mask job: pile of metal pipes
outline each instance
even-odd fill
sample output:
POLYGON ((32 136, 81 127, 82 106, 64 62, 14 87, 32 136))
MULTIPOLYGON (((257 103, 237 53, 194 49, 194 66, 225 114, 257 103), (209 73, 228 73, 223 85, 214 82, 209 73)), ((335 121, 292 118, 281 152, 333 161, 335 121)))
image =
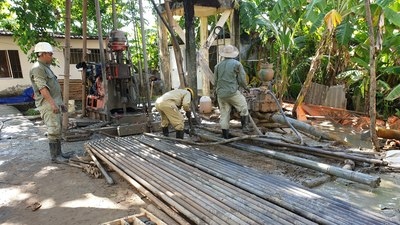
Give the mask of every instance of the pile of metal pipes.
POLYGON ((172 143, 161 142, 153 138, 141 137, 139 140, 148 145, 185 163, 193 166, 205 172, 243 189, 268 201, 308 219, 320 224, 374 224, 387 223, 384 218, 377 214, 370 211, 359 208, 348 203, 313 191, 282 178, 259 171, 236 163, 190 146, 179 145, 172 143))
POLYGON ((245 224, 315 224, 315 223, 238 188, 182 162, 164 154, 132 138, 122 138, 112 139, 111 138, 86 143, 85 147, 89 149, 96 155, 104 157, 111 163, 123 169, 124 172, 133 178, 153 194, 183 215, 192 223, 197 224, 216 224, 220 225, 245 224))
POLYGON ((357 208, 347 203, 311 192, 288 181, 253 170, 186 145, 171 143, 154 138, 141 137, 140 141, 132 136, 127 138, 105 139, 86 143, 85 147, 90 149, 95 154, 118 167, 148 190, 187 218, 193 223, 198 224, 333 224, 381 224, 384 220, 377 215, 357 208))

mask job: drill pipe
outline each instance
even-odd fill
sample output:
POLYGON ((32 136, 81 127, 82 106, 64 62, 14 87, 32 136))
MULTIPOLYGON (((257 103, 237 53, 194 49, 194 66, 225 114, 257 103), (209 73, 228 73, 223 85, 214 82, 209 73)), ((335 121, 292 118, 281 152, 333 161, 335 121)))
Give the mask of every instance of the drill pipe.
MULTIPOLYGON (((359 156, 353 155, 349 152, 341 152, 328 150, 315 147, 299 145, 290 143, 281 142, 276 140, 268 139, 268 137, 264 135, 265 138, 260 137, 256 138, 252 138, 252 140, 261 141, 259 142, 270 144, 268 145, 286 147, 297 151, 301 151, 310 154, 322 156, 331 156, 342 159, 351 159, 355 161, 371 163, 372 164, 381 165, 385 166, 388 165, 388 162, 382 160, 376 159, 366 158, 362 156, 361 157, 359 156)), ((221 131, 216 129, 206 127, 202 127, 202 129, 210 132, 217 133, 221 133, 221 131)))
MULTIPOLYGON (((265 182, 262 184, 257 184, 255 180, 252 177, 251 172, 241 175, 237 174, 232 175, 234 168, 239 164, 232 163, 232 165, 218 166, 220 168, 215 168, 215 165, 209 165, 203 162, 197 163, 193 163, 201 158, 194 156, 193 161, 186 157, 179 157, 179 159, 190 165, 192 165, 214 176, 224 180, 233 185, 242 188, 247 191, 267 200, 297 214, 319 223, 328 224, 334 224, 335 218, 330 222, 320 217, 316 214, 312 213, 313 209, 309 209, 312 204, 304 204, 304 199, 294 199, 289 196, 286 200, 282 200, 284 192, 273 192, 276 190, 282 189, 282 187, 288 188, 288 183, 281 187, 275 184, 277 182, 265 182), (258 185, 262 190, 257 189, 258 185), (268 193, 264 193, 267 189, 268 193), (297 202, 294 204, 293 200, 297 202), (250 179, 252 180, 247 180, 246 178, 250 179)), ((165 143, 155 142, 145 142, 158 150, 165 149, 177 149, 177 147, 170 146, 169 148, 165 148, 165 143), (164 147, 160 146, 164 144, 164 147)), ((172 153, 177 157, 189 149, 186 149, 181 152, 172 153)), ((239 171, 246 168, 240 166, 239 171)), ((223 160, 219 158, 218 162, 223 160)), ((290 191, 294 191, 292 187, 290 191)), ((301 197, 305 195, 297 195, 301 197)), ((141 141, 145 141, 142 138, 141 141)))
MULTIPOLYGON (((328 221, 321 221, 320 218, 314 218, 315 214, 309 214, 310 210, 308 206, 312 206, 314 204, 304 204, 304 199, 294 196, 297 200, 294 205, 290 196, 294 194, 286 193, 290 195, 287 200, 291 201, 291 205, 282 200, 282 195, 286 192, 278 193, 265 193, 266 190, 271 191, 281 188, 275 184, 280 183, 285 186, 289 186, 287 182, 283 182, 283 179, 272 181, 268 183, 264 181, 264 185, 261 186, 262 190, 255 190, 253 180, 249 182, 235 179, 239 176, 235 175, 230 176, 234 170, 231 168, 221 168, 226 171, 228 169, 228 173, 221 173, 212 169, 215 165, 211 166, 206 163, 202 166, 202 163, 193 163, 200 159, 199 155, 193 156, 194 161, 187 159, 190 150, 187 146, 178 153, 179 148, 175 145, 171 144, 168 148, 167 143, 161 143, 156 141, 152 141, 148 138, 142 137, 139 140, 153 147, 159 149, 169 149, 170 153, 166 152, 166 150, 161 150, 164 152, 200 169, 236 185, 275 203, 293 211, 305 217, 321 223, 324 223, 328 221)), ((354 216, 361 224, 366 221, 371 220, 376 222, 382 218, 372 216, 374 215, 367 216, 365 211, 358 210, 357 207, 351 210, 347 209, 352 206, 344 202, 324 197, 306 190, 301 187, 293 187, 291 191, 295 190, 299 192, 299 196, 309 195, 313 202, 315 202, 316 207, 312 208, 311 211, 317 210, 316 214, 321 215, 319 211, 321 205, 332 204, 326 207, 328 211, 333 211, 329 213, 323 213, 322 216, 328 217, 328 215, 332 215, 335 217, 330 219, 330 224, 336 224, 341 221, 346 222, 342 220, 350 219, 354 216), (343 213, 348 213, 348 216, 347 218, 343 218, 343 213), (339 209, 338 213, 334 213, 334 209, 339 209), (353 213, 349 213, 347 211, 353 211, 353 213), (360 218, 364 214, 364 219, 360 218), (321 198, 325 201, 320 200, 321 198)), ((242 176, 244 177, 251 177, 250 173, 255 173, 252 171, 242 176)), ((245 168, 239 168, 238 171, 242 172, 245 168)), ((198 153, 202 152, 197 149, 194 152, 198 153)), ((261 178, 261 182, 265 179, 265 175, 261 178)), ((218 162, 225 161, 218 158, 218 162)))
MULTIPOLYGON (((121 160, 121 162, 128 164, 133 167, 134 170, 145 177, 147 182, 148 182, 159 190, 159 192, 167 194, 179 204, 197 214, 206 222, 210 224, 238 224, 240 223, 233 220, 229 223, 222 216, 218 217, 219 214, 224 212, 216 210, 211 203, 197 193, 191 191, 189 186, 185 185, 184 183, 180 183, 172 176, 159 168, 160 165, 153 165, 148 161, 133 154, 127 148, 123 153, 119 153, 116 151, 112 152, 114 158, 121 160), (207 209, 201 206, 204 205, 210 206, 207 209), (162 179, 168 180, 170 182, 162 182, 162 179), (193 200, 189 198, 191 196, 193 200), (122 154, 124 155, 122 159, 122 154)), ((111 148, 117 148, 118 145, 108 143, 104 146, 111 148)), ((132 145, 125 145, 128 146, 132 147, 132 145)))
MULTIPOLYGON (((248 177, 249 175, 250 174, 246 174, 242 176, 240 176, 237 174, 233 174, 232 168, 228 170, 230 171, 225 174, 218 174, 218 171, 216 175, 220 177, 228 177, 236 181, 234 182, 247 184, 250 189, 255 187, 254 183, 254 179, 253 179, 248 183, 244 180, 237 181, 238 176, 239 177, 248 177)), ((342 211, 343 214, 343 209, 349 208, 349 204, 341 203, 337 201, 329 200, 328 198, 328 201, 324 204, 325 206, 328 202, 332 202, 333 205, 329 206, 330 210, 335 210, 337 207, 334 205, 339 205, 339 211, 342 211)), ((280 183, 278 179, 276 182, 270 182, 276 186, 268 187, 268 190, 278 190, 276 189, 280 187, 275 185, 276 183, 280 183)), ((332 215, 337 217, 333 218, 332 221, 336 221, 336 220, 340 221, 341 214, 334 214, 332 215)), ((187 147, 181 152, 177 153, 176 151, 174 155, 181 155, 188 151, 187 147)), ((265 191, 265 185, 263 185, 264 189, 262 189, 256 190, 262 193, 266 192, 265 191)), ((209 164, 203 163, 206 165, 205 169, 212 168, 216 167, 214 166, 210 167, 209 164)), ((298 203, 301 208, 303 203, 304 202, 301 202, 305 200, 300 199, 298 203)), ((356 216, 360 213, 355 213, 353 218, 359 219, 359 216, 356 216)), ((311 197, 316 199, 322 197, 320 196, 314 195, 316 196, 311 196, 311 197)), ((201 157, 197 156, 193 158, 197 161, 201 157)), ((243 171, 243 168, 239 168, 238 171, 241 172, 243 171)), ((317 206, 318 205, 322 204, 320 202, 316 202, 317 206)), ((350 214, 348 218, 349 219, 351 218, 353 214, 350 214)), ((282 194, 278 193, 280 197, 278 200, 280 200, 282 194)), ((300 195, 304 196, 304 193, 297 193, 300 195)), ((297 189, 301 191, 305 189, 299 188, 297 189)), ((276 196, 274 194, 270 194, 269 196, 276 196)), ((176 149, 178 148, 174 147, 170 149, 176 149)), ((310 195, 310 193, 305 193, 306 195, 310 195)), ((187 155, 182 158, 187 158, 187 155)), ((219 162, 223 160, 219 159, 218 162, 219 162)), ((316 210, 310 209, 314 212, 316 210)), ((165 146, 161 148, 166 148, 166 146, 165 146)), ((190 161, 186 163, 190 164, 190 161)), ((199 152, 197 149, 196 153, 199 152)), ((224 168, 222 168, 226 170, 228 169, 224 168)), ((159 143, 154 143, 157 144, 159 143)), ((265 180, 265 175, 264 178, 265 180)))
MULTIPOLYGON (((166 163, 163 161, 158 161, 154 163, 157 164, 158 167, 163 166, 163 170, 171 169, 169 168, 175 165, 177 162, 174 162, 174 164, 167 164, 166 166, 160 165, 166 163)), ((192 175, 191 173, 187 174, 186 174, 180 177, 180 180, 184 180, 186 179, 192 175)), ((167 173, 168 174, 162 175, 161 175, 160 179, 165 179, 167 178, 169 174, 167 173)), ((131 146, 135 145, 137 144, 130 142, 125 143, 128 144, 131 146)), ((247 222, 245 221, 246 224, 250 224, 255 222, 247 221, 247 222)), ((261 220, 260 222, 264 224, 268 221, 265 221, 261 220)), ((140 148, 143 152, 143 146, 137 146, 140 147, 139 150, 140 148)), ((218 201, 213 204, 217 204, 220 202, 218 201)), ((179 174, 174 174, 175 176, 179 176, 179 174)), ((149 155, 148 153, 144 153, 142 154, 149 155)), ((232 221, 229 221, 230 224, 232 224, 232 221)), ((175 173, 172 171, 168 173, 175 173)), ((182 173, 182 171, 177 171, 180 173, 182 173)), ((149 156, 147 159, 151 159, 149 156)), ((200 181, 199 185, 202 185, 200 181)), ((156 172, 156 174, 159 173, 161 172, 156 172)), ((228 196, 228 200, 230 197, 231 196, 228 196)), ((248 212, 246 213, 250 213, 252 212, 248 212)), ((275 222, 277 221, 273 221, 271 222, 275 222)), ((186 166, 187 168, 187 165, 183 165, 186 166)), ((181 170, 180 168, 177 169, 181 170)), ((193 185, 192 182, 191 184, 193 185)), ((192 169, 191 167, 190 169, 192 169)), ((187 171, 186 173, 188 173, 187 171)), ((170 180, 169 178, 168 180, 170 180)), ((181 186, 180 184, 179 186, 181 186)), ((243 218, 242 216, 241 218, 243 218)))
MULTIPOLYGON (((112 147, 115 148, 117 147, 118 148, 118 144, 116 147, 116 144, 115 143, 111 143, 113 144, 112 147)), ((189 176, 190 178, 191 172, 187 172, 188 174, 184 176, 189 176)), ((303 223, 307 224, 309 224, 312 222, 310 221, 308 221, 303 223)), ((141 148, 138 148, 143 150, 144 148, 143 146, 138 146, 141 148)), ((165 179, 164 175, 163 175, 159 178, 163 179, 163 178, 165 179)), ((143 166, 139 166, 139 167, 143 167, 143 168, 148 167, 149 167, 148 165, 144 167, 143 166)), ((159 162, 156 162, 157 166, 159 165, 159 162)), ((127 142, 127 144, 133 144, 128 142, 127 142)), ((119 139, 119 141, 123 140, 124 139, 119 139)), ((146 153, 142 153, 146 155, 148 154, 146 153)), ((261 222, 261 224, 266 224, 262 222, 261 222)), ((150 158, 152 157, 148 157, 145 159, 150 158)), ((162 168, 164 169, 165 168, 169 168, 167 167, 162 168)), ((130 163, 132 162, 128 162, 126 163, 130 163)), ((150 166, 151 168, 154 166, 150 166)), ((284 223, 284 224, 288 224, 286 223, 288 222, 284 223)), ((250 223, 246 223, 244 224, 248 224, 250 223)), ((302 218, 301 218, 301 219, 305 220, 302 218)), ((165 158, 164 156, 163 159, 165 158)), ((135 160, 138 161, 140 160, 135 160)), ((171 182, 174 183, 176 182, 171 182)), ((201 181, 200 184, 202 183, 201 181)), ((230 198, 229 196, 228 199, 230 198)), ((176 163, 175 161, 174 163, 176 163)), ((166 165, 168 166, 168 164, 166 165)), ((173 165, 172 163, 171 165, 173 165)), ((169 178, 168 180, 170 180, 169 178)), ((260 200, 262 200, 261 198, 260 200)), ((243 201, 245 201, 244 199, 243 201)), ((264 199, 263 201, 265 201, 264 199)), ((292 219, 291 221, 293 221, 292 219)), ((230 224, 232 224, 231 222, 230 224)), ((269 222, 268 224, 270 224, 269 222)), ((215 178, 214 179, 215 181, 215 178)))
MULTIPOLYGON (((364 184, 366 184, 372 187, 378 187, 380 182, 380 178, 376 176, 373 176, 354 171, 351 171, 337 167, 314 161, 283 153, 255 146, 242 143, 230 143, 229 146, 245 151, 252 152, 257 152, 265 155, 272 158, 284 161, 290 163, 308 168, 335 176, 350 180, 364 184)), ((202 138, 212 140, 216 138, 205 135, 197 134, 202 138)))
POLYGON ((156 204, 165 212, 172 218, 177 222, 182 225, 189 225, 189 223, 163 202, 161 201, 155 196, 140 184, 132 178, 129 176, 121 169, 114 164, 106 157, 102 155, 92 146, 89 145, 95 143, 93 142, 91 143, 85 143, 85 148, 91 149, 93 153, 97 155, 100 159, 108 165, 128 182, 132 185, 144 195, 146 196, 152 201, 156 204))
MULTIPOLYGON (((145 148, 143 146, 139 146, 141 143, 136 142, 136 143, 130 141, 125 143, 134 148, 139 147, 135 149, 140 149, 140 152, 135 152, 138 156, 136 157, 144 157, 140 155, 143 154, 146 161, 153 164, 162 169, 158 169, 161 171, 156 171, 155 176, 161 180, 165 179, 174 181, 174 183, 179 183, 178 187, 185 186, 185 189, 180 191, 183 194, 189 193, 190 195, 187 197, 195 197, 191 191, 198 192, 202 190, 195 188, 191 184, 187 184, 183 181, 190 178, 183 176, 183 179, 179 179, 180 173, 184 173, 181 167, 183 167, 186 165, 180 165, 180 167, 177 167, 171 163, 166 163, 166 158, 163 157, 163 160, 157 160, 159 159, 154 160, 150 157, 146 157, 146 155, 152 155, 152 151, 149 147, 145 148)), ((211 199, 207 196, 202 197, 210 201, 214 201, 211 199)), ((212 202, 211 206, 214 204, 218 204, 218 202, 212 202)), ((234 217, 230 219, 235 220, 234 217)), ((195 201, 201 201, 200 199, 195 201)), ((217 213, 223 213, 222 211, 217 213)), ((175 162, 178 164, 180 162, 175 162)), ((158 152, 155 153, 159 154, 158 152)), ((193 168, 188 168, 191 169, 193 168)))
MULTIPOLYGON (((244 206, 242 205, 247 203, 247 199, 243 199, 240 201, 236 200, 235 196, 240 195, 239 193, 229 193, 227 197, 227 192, 223 193, 226 183, 222 184, 217 184, 214 177, 212 177, 207 174, 203 173, 199 174, 194 170, 192 173, 193 167, 188 167, 188 165, 178 162, 174 159, 169 159, 167 163, 164 158, 164 161, 159 162, 159 161, 153 163, 160 167, 163 167, 163 170, 167 171, 168 169, 168 174, 164 175, 165 176, 172 174, 177 178, 182 181, 187 180, 187 182, 196 187, 201 187, 201 190, 205 192, 206 194, 211 196, 219 200, 214 204, 219 204, 223 203, 229 206, 233 206, 237 205, 238 209, 234 209, 249 217, 252 219, 257 220, 265 224, 269 224, 276 221, 271 220, 267 218, 259 219, 259 217, 266 217, 264 209, 260 209, 254 206, 248 204, 244 206), (204 178, 205 176, 209 176, 210 181, 204 178), (184 168, 187 167, 187 170, 183 170, 180 168, 184 168), (196 175, 195 179, 191 176, 196 175)), ((149 149, 145 150, 141 145, 141 152, 137 154, 140 154, 146 156, 158 151, 153 150, 149 150, 152 152, 143 152, 149 149)), ((130 144, 132 147, 136 147, 137 144, 127 140, 126 144, 130 144)), ((293 224, 289 222, 294 220, 290 220, 288 221, 280 221, 284 224, 293 224)), ((225 205, 221 205, 226 209, 229 210, 225 205)))
POLYGON ((126 165, 121 163, 113 158, 114 157, 107 157, 107 155, 103 148, 104 148, 104 140, 101 144, 100 142, 95 143, 91 143, 92 145, 90 149, 98 154, 103 153, 103 157, 108 159, 111 163, 115 165, 126 173, 136 181, 146 188, 148 190, 159 198, 166 202, 170 205, 172 205, 180 212, 197 224, 206 224, 206 222, 197 216, 192 213, 184 207, 182 207, 178 204, 175 204, 175 200, 166 195, 138 176, 132 171, 132 167, 126 165))

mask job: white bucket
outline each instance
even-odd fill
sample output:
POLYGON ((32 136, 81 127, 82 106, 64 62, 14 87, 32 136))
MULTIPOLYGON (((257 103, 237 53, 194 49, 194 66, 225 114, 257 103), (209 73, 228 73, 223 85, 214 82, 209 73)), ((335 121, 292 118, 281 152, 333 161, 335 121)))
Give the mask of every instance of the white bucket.
POLYGON ((203 96, 200 98, 200 102, 199 111, 201 113, 211 113, 212 109, 212 102, 210 97, 208 96, 203 96))

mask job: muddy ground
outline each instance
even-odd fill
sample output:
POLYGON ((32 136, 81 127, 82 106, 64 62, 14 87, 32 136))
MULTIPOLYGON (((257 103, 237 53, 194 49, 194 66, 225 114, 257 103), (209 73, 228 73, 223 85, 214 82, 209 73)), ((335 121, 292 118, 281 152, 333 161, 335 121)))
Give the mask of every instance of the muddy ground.
MULTIPOLYGON (((2 121, 0 147, 0 224, 4 225, 19 224, 23 225, 38 224, 44 225, 57 224, 99 224, 127 216, 140 213, 140 208, 148 208, 151 203, 118 175, 114 171, 110 173, 117 184, 109 186, 103 178, 96 179, 85 173, 81 169, 64 165, 50 163, 47 138, 44 136, 45 128, 40 120, 23 117, 16 108, 0 105, 0 121, 2 121)), ((340 179, 317 188, 315 190, 331 193, 337 197, 382 214, 392 221, 400 221, 400 197, 395 193, 400 193, 400 177, 398 173, 385 173, 381 188, 375 189, 340 179)), ((245 152, 224 146, 210 148, 202 147, 204 150, 224 156, 245 165, 263 170, 269 173, 279 175, 300 184, 305 180, 323 175, 321 173, 299 167, 252 153, 245 152)), ((83 145, 85 141, 63 142, 63 151, 73 151, 83 154, 83 145)), ((91 139, 104 138, 100 134, 91 135, 91 139)))

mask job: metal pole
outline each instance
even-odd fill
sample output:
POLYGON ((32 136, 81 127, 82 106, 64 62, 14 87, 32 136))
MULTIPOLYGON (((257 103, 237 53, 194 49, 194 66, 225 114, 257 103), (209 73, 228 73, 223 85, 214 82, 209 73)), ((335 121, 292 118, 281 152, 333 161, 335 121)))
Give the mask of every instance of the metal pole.
POLYGON ((188 225, 190 224, 177 213, 162 201, 159 199, 154 195, 147 189, 133 178, 127 174, 125 172, 123 167, 121 168, 116 166, 116 164, 112 163, 113 159, 110 159, 100 154, 98 149, 94 148, 94 146, 91 146, 87 145, 84 147, 91 149, 102 161, 107 163, 110 167, 120 175, 127 181, 144 195, 148 197, 150 200, 156 204, 165 212, 172 218, 180 224, 184 225, 188 225))

